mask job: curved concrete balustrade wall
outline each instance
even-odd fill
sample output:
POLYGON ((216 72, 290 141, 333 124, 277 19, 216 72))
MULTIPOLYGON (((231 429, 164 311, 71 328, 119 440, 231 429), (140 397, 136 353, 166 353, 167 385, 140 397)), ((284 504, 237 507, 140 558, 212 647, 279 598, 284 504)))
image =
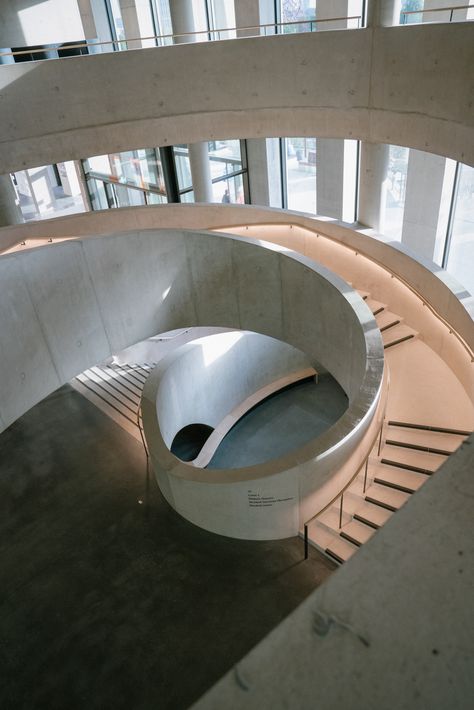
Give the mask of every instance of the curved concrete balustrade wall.
POLYGON ((306 33, 201 43, 2 66, 0 70, 0 175, 29 167, 141 147, 187 143, 205 140, 286 135, 355 138, 371 142, 398 144, 442 155, 474 165, 474 116, 471 81, 474 52, 471 27, 468 23, 306 33))
MULTIPOLYGON (((249 236, 253 234, 251 226, 258 226, 267 241, 275 241, 317 260, 330 259, 330 268, 350 280, 354 280, 352 270, 356 264, 354 257, 356 252, 368 259, 359 267, 363 271, 371 264, 382 266, 380 273, 390 273, 400 278, 417 292, 462 338, 470 349, 474 351, 474 298, 448 273, 433 263, 415 260, 400 242, 388 243, 366 228, 359 230, 350 225, 332 220, 316 219, 300 213, 248 205, 193 204, 185 205, 172 204, 101 211, 0 228, 0 251, 5 250, 25 240, 37 239, 38 244, 50 238, 56 239, 117 231, 124 229, 176 228, 193 229, 227 229, 244 225, 249 225, 249 236), (333 246, 342 249, 329 258, 329 252, 333 246), (297 224, 303 231, 287 232, 297 224), (343 256, 344 272, 340 272, 340 260, 343 256)), ((378 289, 374 272, 372 287, 378 289)), ((441 344, 433 343, 434 349, 439 350, 441 344)))
POLYGON ((201 527, 222 534, 245 538, 283 537, 290 526, 290 534, 296 534, 298 521, 298 495, 287 496, 285 501, 278 497, 279 490, 298 492, 298 470, 292 469, 288 474, 288 482, 280 475, 277 483, 270 479, 273 461, 267 463, 264 485, 267 491, 272 490, 271 500, 261 501, 262 467, 258 467, 260 480, 240 481, 227 470, 218 470, 213 482, 209 483, 194 462, 182 462, 169 452, 176 434, 184 427, 194 423, 206 424, 223 436, 236 419, 231 415, 248 400, 255 404, 255 393, 268 389, 277 381, 283 386, 295 375, 314 373, 306 355, 286 343, 254 333, 234 331, 201 338, 179 347, 159 362, 146 381, 142 399, 143 427, 155 474, 161 489, 171 506, 185 517, 201 527), (249 486, 254 486, 254 497, 249 491, 249 486))
MULTIPOLYGON (((247 491, 245 481, 272 476, 272 494, 282 498, 305 498, 315 487, 332 489, 325 496, 334 494, 332 473, 346 462, 356 447, 362 457, 368 448, 360 445, 373 419, 380 392, 383 369, 382 341, 371 312, 361 298, 339 277, 299 255, 269 244, 264 248, 246 239, 214 234, 151 230, 66 242, 43 248, 0 257, 0 286, 3 294, 0 306, 0 387, 2 394, 0 417, 4 428, 39 400, 84 369, 116 352, 155 333, 192 325, 208 325, 253 330, 287 342, 304 352, 312 362, 319 363, 333 375, 348 395, 350 406, 335 426, 292 456, 283 457, 269 470, 264 465, 232 471, 228 478, 242 481, 242 491, 247 491), (298 468, 298 478, 289 474, 290 468, 298 468)), ((291 520, 275 536, 296 534, 299 522, 293 509, 291 520)), ((215 483, 219 475, 210 471, 199 472, 204 480, 215 483)))

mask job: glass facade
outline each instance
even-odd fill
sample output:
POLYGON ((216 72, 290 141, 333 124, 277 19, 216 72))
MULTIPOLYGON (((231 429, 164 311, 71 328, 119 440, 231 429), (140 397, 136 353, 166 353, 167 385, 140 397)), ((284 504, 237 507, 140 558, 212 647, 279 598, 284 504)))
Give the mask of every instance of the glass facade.
POLYGON ((42 166, 17 172, 12 175, 12 180, 22 215, 25 221, 44 219, 86 211, 81 190, 81 181, 77 171, 78 167, 73 161, 69 161, 50 166, 42 166))
MULTIPOLYGON (((137 205, 165 203, 169 201, 194 202, 194 194, 188 144, 180 144, 171 148, 157 149, 151 148, 125 152, 110 155, 94 156, 82 161, 93 210, 137 205), (171 151, 171 168, 166 176, 163 169, 162 156, 164 151, 171 151)), ((216 202, 243 203, 247 201, 247 175, 245 141, 228 140, 208 142, 208 152, 213 198, 216 202)))
POLYGON ((474 295, 474 168, 466 165, 460 165, 458 171, 456 195, 454 206, 451 238, 448 252, 446 256, 446 269, 474 295))

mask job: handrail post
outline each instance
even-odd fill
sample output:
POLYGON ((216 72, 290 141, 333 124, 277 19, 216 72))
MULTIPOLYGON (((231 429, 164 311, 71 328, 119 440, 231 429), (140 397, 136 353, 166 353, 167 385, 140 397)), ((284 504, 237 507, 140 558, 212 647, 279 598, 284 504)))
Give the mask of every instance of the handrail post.
POLYGON ((339 521, 339 529, 342 528, 342 524, 343 508, 343 503, 344 493, 342 493, 341 496, 340 508, 339 521))
POLYGON ((382 439, 383 427, 384 421, 382 421, 379 438, 378 447, 378 454, 376 455, 380 456, 381 450, 382 439))
POLYGON ((450 14, 450 22, 452 22, 453 18, 454 8, 452 8, 450 14))
POLYGON ((365 473, 364 478, 363 493, 367 492, 366 491, 367 484, 368 466, 368 459, 367 457, 365 464, 365 473))
POLYGON ((306 523, 304 525, 304 559, 307 560, 309 555, 308 542, 308 527, 306 523))

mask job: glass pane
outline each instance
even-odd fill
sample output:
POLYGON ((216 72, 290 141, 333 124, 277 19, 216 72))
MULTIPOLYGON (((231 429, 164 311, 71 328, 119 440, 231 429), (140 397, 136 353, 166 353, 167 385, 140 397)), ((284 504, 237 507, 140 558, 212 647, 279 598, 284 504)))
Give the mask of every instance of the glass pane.
POLYGON ((182 190, 192 186, 192 181, 189 158, 189 151, 187 145, 179 145, 174 147, 174 151, 175 163, 179 189, 182 190))
POLYGON ((103 182, 92 178, 87 181, 87 185, 91 201, 92 209, 95 210, 108 209, 108 204, 104 184, 103 182))
POLYGON ((152 38, 150 39, 142 39, 141 44, 143 48, 153 47, 156 46, 156 40, 153 38, 155 34, 155 28, 153 18, 151 5, 149 0, 136 0, 135 4, 139 29, 139 36, 142 38, 152 38))
POLYGON ((404 147, 391 145, 389 155, 389 165, 386 186, 385 225, 384 234, 394 240, 400 241, 402 232, 405 199, 409 149, 404 147))
POLYGON ((474 168, 466 165, 460 165, 460 171, 458 188, 455 207, 451 244, 447 266, 448 272, 452 273, 456 279, 474 295, 474 168))
MULTIPOLYGON (((401 6, 400 19, 400 24, 410 24, 423 22, 423 13, 417 13, 413 11, 423 10, 424 0, 402 0, 401 6), (411 13, 405 15, 404 12, 411 13)), ((437 12, 432 14, 438 14, 437 12)))
POLYGON ((287 138, 284 142, 286 149, 287 189, 288 209, 316 213, 316 140, 312 138, 287 138))
POLYGON ((180 202, 183 203, 194 203, 195 199, 194 198, 194 194, 193 190, 180 194, 180 202))
MULTIPOLYGON (((120 7, 119 0, 109 0, 110 11, 111 13, 111 17, 115 30, 117 40, 125 40, 125 33, 120 7)), ((116 45, 113 45, 117 48, 123 50, 127 49, 126 42, 121 42, 116 45)))
POLYGON ((221 180, 213 184, 213 201, 227 204, 231 203, 240 204, 244 204, 245 200, 244 196, 243 181, 243 175, 238 175, 231 178, 221 180))
POLYGON ((147 204, 166 204, 167 200, 166 196, 150 192, 147 192, 146 194, 145 192, 147 204))
POLYGON ((174 42, 171 36, 173 32, 170 13, 169 0, 152 0, 152 8, 154 12, 155 22, 158 35, 167 36, 157 41, 158 46, 170 45, 174 42))
POLYGON ((226 140, 224 141, 213 141, 209 142, 209 152, 211 175, 212 179, 242 170, 242 163, 240 145, 240 140, 226 140))
POLYGON ((48 219, 53 217, 81 212, 85 211, 79 180, 74 162, 68 161, 54 166, 50 165, 38 167, 16 173, 14 182, 19 199, 21 211, 25 220, 40 219, 48 219))
POLYGON ((165 192, 164 178, 160 158, 154 149, 141 149, 109 155, 92 157, 83 162, 86 174, 91 172, 106 176, 123 184, 129 184, 146 189, 151 186, 165 192))
MULTIPOLYGON (((234 0, 209 0, 208 4, 209 10, 211 29, 218 30, 235 27, 235 19, 234 0)), ((220 40, 225 39, 235 38, 236 34, 235 30, 224 32, 221 31, 212 33, 212 39, 220 40)))

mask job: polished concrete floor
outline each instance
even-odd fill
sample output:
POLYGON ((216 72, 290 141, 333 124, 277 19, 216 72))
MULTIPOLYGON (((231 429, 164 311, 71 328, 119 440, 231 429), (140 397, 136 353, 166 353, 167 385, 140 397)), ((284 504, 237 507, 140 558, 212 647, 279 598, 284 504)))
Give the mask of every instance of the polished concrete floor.
POLYGON ((66 385, 37 406, 0 436, 0 708, 4 710, 43 709, 158 710, 185 709, 195 700, 329 575, 334 565, 312 550, 310 560, 304 563, 301 539, 265 543, 232 540, 202 531, 177 516, 163 500, 153 480, 147 481, 143 451, 136 441, 79 394, 66 385))
POLYGON ((207 468, 233 468, 255 465, 284 455, 299 448, 312 439, 320 435, 341 417, 348 405, 348 400, 343 390, 334 378, 327 373, 320 375, 318 385, 313 380, 299 382, 273 395, 262 402, 241 418, 222 441, 207 468))

